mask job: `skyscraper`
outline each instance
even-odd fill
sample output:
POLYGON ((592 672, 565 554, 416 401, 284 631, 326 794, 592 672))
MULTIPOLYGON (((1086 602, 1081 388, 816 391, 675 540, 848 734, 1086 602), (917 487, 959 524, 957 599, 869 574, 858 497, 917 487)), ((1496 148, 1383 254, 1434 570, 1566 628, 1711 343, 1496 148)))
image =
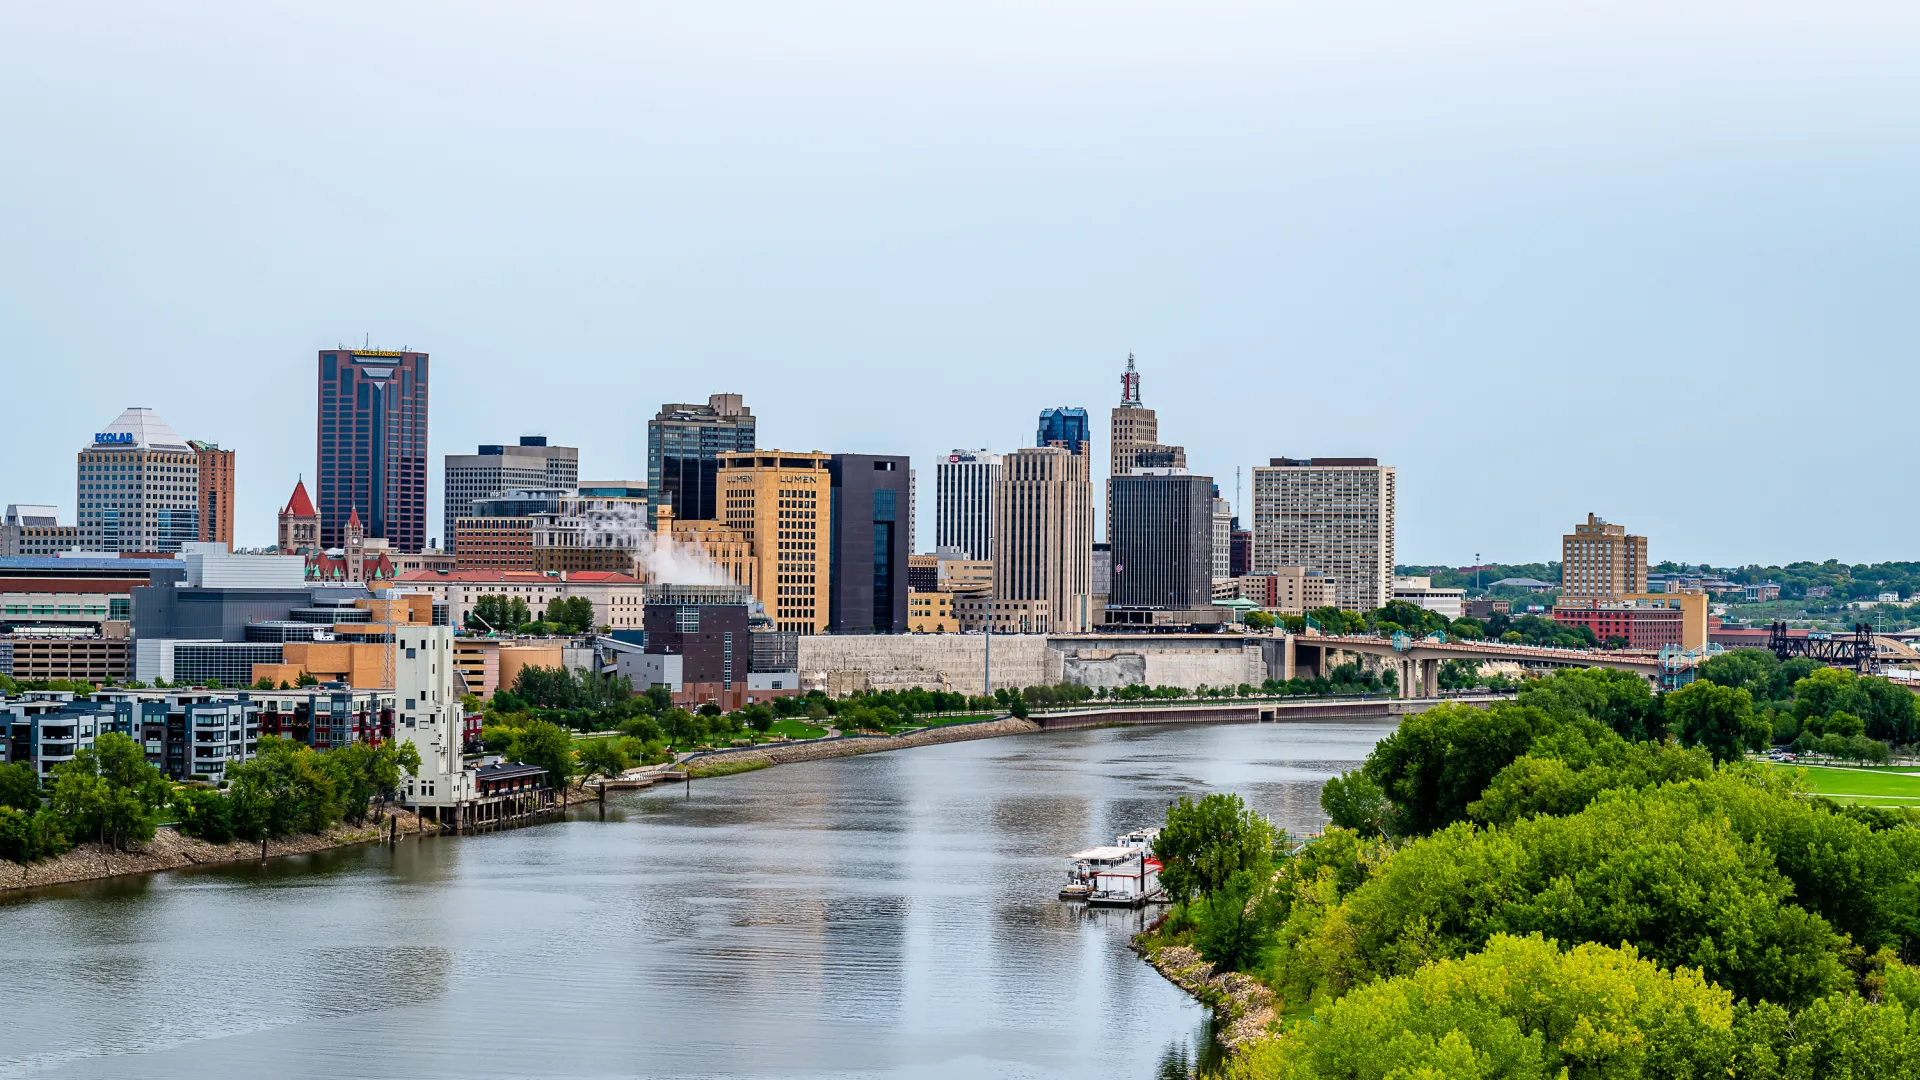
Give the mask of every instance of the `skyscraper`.
POLYGON ((956 450, 939 458, 936 468, 936 548, 958 550, 966 559, 983 560, 992 558, 993 492, 1002 470, 1002 456, 983 449, 978 451, 956 450))
POLYGON ((1572 533, 1563 536, 1563 596, 1607 597, 1646 592, 1648 587, 1647 538, 1628 534, 1623 526, 1611 524, 1589 512, 1587 522, 1576 525, 1572 533))
POLYGON ((828 629, 832 498, 830 464, 827 454, 765 450, 725 455, 720 462, 722 517, 725 525, 753 545, 757 594, 779 631, 806 634, 820 633, 828 629))
POLYGON ((368 536, 384 538, 398 551, 412 553, 425 547, 429 386, 429 356, 423 352, 334 349, 319 352, 318 378, 317 491, 323 548, 342 547, 347 519, 357 510, 368 536))
POLYGON ((719 517, 717 476, 723 454, 753 451, 756 447, 756 421, 739 394, 711 394, 706 405, 665 403, 648 425, 648 450, 649 526, 657 522, 657 507, 669 503, 677 520, 705 520, 719 517))
POLYGON ((1027 625, 1038 631, 1085 631, 1091 623, 1093 516, 1087 458, 1057 445, 1018 450, 1004 456, 1001 477, 994 496, 993 596, 995 605, 1045 605, 1046 614, 1027 625))
POLYGON ((1088 449, 1090 426, 1085 408, 1069 407, 1046 408, 1041 412, 1036 437, 1036 445, 1040 447, 1060 445, 1075 455, 1085 455, 1088 449))
POLYGON ((184 544, 200 539, 198 461, 193 447, 150 408, 130 407, 78 454, 76 543, 83 550, 115 552, 176 552, 184 544))
POLYGON ((1334 603, 1342 609, 1359 612, 1375 609, 1391 600, 1395 547, 1395 469, 1372 458, 1273 459, 1269 466, 1253 469, 1253 573, 1270 574, 1287 567, 1301 567, 1334 580, 1334 603))
POLYGON ((548 445, 545 436, 521 436, 517 445, 499 444, 480 445, 474 455, 446 455, 444 462, 442 551, 457 553, 456 521, 473 515, 472 502, 501 492, 519 490, 572 490, 578 486, 578 448, 548 445))
POLYGON ((1111 538, 1112 582, 1107 601, 1108 622, 1151 621, 1125 618, 1126 608, 1138 611, 1209 609, 1212 602, 1212 564, 1213 504, 1211 478, 1186 474, 1186 470, 1138 468, 1130 475, 1113 477, 1110 485, 1114 531, 1111 538))
POLYGON ((829 572, 829 631, 836 633, 895 633, 907 630, 907 561, 910 554, 908 522, 911 500, 910 459, 899 456, 836 454, 830 459, 831 493, 829 572))
POLYGON ((198 476, 198 541, 224 543, 230 551, 233 545, 234 509, 235 451, 221 449, 217 444, 196 440, 188 440, 195 453, 198 476))
POLYGON ((1211 578, 1224 579, 1231 576, 1231 540, 1235 520, 1230 502, 1220 497, 1218 484, 1213 484, 1211 502, 1212 510, 1212 555, 1211 578))
MULTIPOLYGON (((1122 395, 1120 403, 1112 410, 1110 420, 1110 476, 1116 478, 1130 475, 1137 466, 1148 464, 1154 467, 1186 468, 1184 447, 1160 445, 1156 412, 1141 403, 1141 378, 1135 367, 1135 357, 1129 353, 1126 370, 1121 375, 1122 395), (1144 463, 1139 456, 1143 451, 1158 455, 1144 463)), ((1111 498, 1109 493, 1105 518, 1106 534, 1111 541, 1113 528, 1111 498)))

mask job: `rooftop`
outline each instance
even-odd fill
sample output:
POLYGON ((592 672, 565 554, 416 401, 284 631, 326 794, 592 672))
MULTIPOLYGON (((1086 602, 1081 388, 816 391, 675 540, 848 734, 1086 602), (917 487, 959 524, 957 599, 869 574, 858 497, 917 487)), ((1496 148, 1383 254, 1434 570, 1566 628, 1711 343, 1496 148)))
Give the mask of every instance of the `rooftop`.
POLYGON ((105 446, 189 452, 193 448, 150 407, 129 407, 106 428, 96 434, 88 449, 105 446), (119 436, 119 438, 102 438, 102 436, 119 436))

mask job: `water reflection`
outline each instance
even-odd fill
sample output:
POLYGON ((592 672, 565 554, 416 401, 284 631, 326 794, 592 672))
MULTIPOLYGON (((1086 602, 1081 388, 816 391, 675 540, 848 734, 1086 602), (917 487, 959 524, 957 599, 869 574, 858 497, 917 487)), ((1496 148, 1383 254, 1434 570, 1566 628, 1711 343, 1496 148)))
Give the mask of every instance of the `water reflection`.
POLYGON ((457 840, 432 839, 49 890, 0 903, 0 933, 11 958, 0 982, 0 1077, 411 1076, 921 1076, 1150 1077, 1205 1075, 1219 1064, 1210 1017, 1126 949, 1143 913, 1087 910, 1055 901, 1062 854, 1154 821, 1178 795, 1230 789, 1295 831, 1319 825, 1318 782, 1362 758, 1387 724, 1300 725, 1054 733, 799 765, 620 797, 558 824, 457 840))

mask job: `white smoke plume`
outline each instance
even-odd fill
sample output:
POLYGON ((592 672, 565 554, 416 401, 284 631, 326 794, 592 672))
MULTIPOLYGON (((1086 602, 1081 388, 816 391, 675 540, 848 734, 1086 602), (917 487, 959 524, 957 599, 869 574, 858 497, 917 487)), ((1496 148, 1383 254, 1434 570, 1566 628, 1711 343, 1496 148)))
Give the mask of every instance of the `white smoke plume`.
POLYGON ((607 509, 593 509, 580 515, 585 526, 584 541, 588 546, 624 548, 635 552, 637 564, 648 581, 658 584, 705 585, 735 585, 733 577, 709 556, 699 543, 669 542, 662 544, 647 523, 645 512, 628 505, 617 505, 607 509))

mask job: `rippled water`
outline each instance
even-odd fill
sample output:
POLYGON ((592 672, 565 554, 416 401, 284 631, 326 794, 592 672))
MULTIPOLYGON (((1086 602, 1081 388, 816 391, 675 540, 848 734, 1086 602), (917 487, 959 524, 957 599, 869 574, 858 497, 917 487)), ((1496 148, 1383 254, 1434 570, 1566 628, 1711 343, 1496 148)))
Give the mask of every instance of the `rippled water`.
POLYGON ((426 840, 40 891, 0 902, 0 1077, 494 1077, 561 1076, 1161 1078, 1204 1063, 1211 1047, 1208 1015, 1126 950, 1139 912, 1087 912, 1055 900, 1064 854, 1158 819, 1170 798, 1212 790, 1236 791, 1283 826, 1317 826, 1319 781, 1359 760, 1392 723, 1361 723, 1110 729, 1004 738, 802 764, 616 798, 601 815, 488 836, 426 840))

